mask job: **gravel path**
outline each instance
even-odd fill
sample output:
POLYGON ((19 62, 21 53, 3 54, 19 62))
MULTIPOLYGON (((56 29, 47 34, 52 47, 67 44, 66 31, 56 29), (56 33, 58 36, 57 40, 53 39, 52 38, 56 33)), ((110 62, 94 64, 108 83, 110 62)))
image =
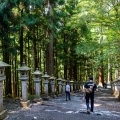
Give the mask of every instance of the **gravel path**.
POLYGON ((83 97, 81 92, 73 93, 71 93, 71 100, 69 101, 65 101, 65 95, 62 95, 62 96, 55 99, 51 99, 50 101, 43 101, 43 104, 33 103, 27 108, 25 109, 19 107, 19 105, 15 104, 17 106, 14 108, 8 109, 8 114, 7 118, 4 119, 7 120, 94 120, 116 120, 120 119, 120 102, 113 97, 110 93, 109 89, 100 89, 98 93, 96 93, 95 98, 95 106, 94 113, 89 114, 91 115, 86 114, 86 110, 85 101, 81 98, 83 97))

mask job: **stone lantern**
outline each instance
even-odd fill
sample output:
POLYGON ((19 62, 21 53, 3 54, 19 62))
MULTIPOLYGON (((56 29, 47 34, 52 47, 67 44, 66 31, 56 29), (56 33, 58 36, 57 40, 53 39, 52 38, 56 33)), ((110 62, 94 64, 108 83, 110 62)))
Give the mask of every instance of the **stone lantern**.
POLYGON ((49 78, 51 87, 51 93, 52 91, 51 96, 51 97, 55 98, 55 78, 52 73, 52 76, 49 78))
POLYGON ((74 81, 74 90, 76 93, 76 81, 74 81))
POLYGON ((71 90, 72 93, 73 91, 73 85, 74 81, 72 79, 70 82, 71 90))
POLYGON ((61 95, 62 95, 62 78, 59 78, 57 79, 58 83, 58 91, 59 89, 58 94, 61 95))
POLYGON ((10 65, 4 62, 0 61, 0 120, 3 120, 7 115, 7 110, 3 110, 3 82, 6 78, 6 76, 4 74, 5 67, 9 67, 10 65))
POLYGON ((40 92, 41 88, 40 87, 40 83, 41 79, 40 78, 42 74, 43 73, 39 71, 37 67, 36 70, 34 73, 32 73, 34 76, 35 90, 36 95, 36 99, 40 100, 40 92))
POLYGON ((48 97, 48 85, 50 76, 47 74, 47 72, 45 72, 45 73, 42 77, 44 78, 43 85, 44 83, 44 92, 45 94, 43 99, 47 99, 48 97))
POLYGON ((16 70, 20 71, 20 78, 19 79, 21 80, 22 88, 22 97, 21 104, 20 102, 21 107, 25 107, 29 106, 30 102, 28 99, 28 95, 27 86, 27 82, 29 78, 28 73, 31 69, 32 68, 27 67, 24 61, 22 65, 22 66, 16 70))
POLYGON ((65 87, 66 89, 66 80, 64 79, 62 79, 62 83, 63 89, 62 93, 64 94, 66 90, 65 87))

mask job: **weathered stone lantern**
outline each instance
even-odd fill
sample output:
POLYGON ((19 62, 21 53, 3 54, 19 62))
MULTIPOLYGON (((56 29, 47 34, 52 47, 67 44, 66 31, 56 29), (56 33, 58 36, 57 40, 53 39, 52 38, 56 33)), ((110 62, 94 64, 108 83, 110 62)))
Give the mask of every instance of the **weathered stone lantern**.
POLYGON ((41 79, 40 78, 42 74, 43 73, 39 71, 37 67, 36 70, 34 73, 32 73, 34 76, 35 90, 36 96, 36 100, 41 100, 40 96, 40 92, 41 88, 40 87, 40 83, 41 79))
POLYGON ((9 67, 10 65, 4 62, 0 61, 0 120, 3 120, 7 115, 7 110, 3 110, 3 82, 6 78, 6 76, 4 76, 4 73, 5 67, 9 67))
POLYGON ((66 84, 66 80, 64 79, 62 79, 62 83, 63 89, 62 93, 64 94, 65 92, 66 84))
POLYGON ((61 95, 62 95, 62 78, 59 78, 57 79, 58 83, 58 91, 59 89, 58 94, 61 95))
POLYGON ((20 78, 19 79, 21 80, 22 88, 22 99, 20 103, 21 107, 25 107, 29 106, 30 102, 28 99, 28 95, 27 86, 27 82, 29 78, 28 73, 31 69, 32 68, 27 67, 24 61, 22 65, 22 66, 16 70, 20 71, 20 78))
POLYGON ((52 76, 49 78, 51 87, 51 93, 52 91, 51 96, 51 97, 55 98, 55 78, 52 73, 52 76))
POLYGON ((43 85, 44 83, 44 92, 45 94, 43 99, 47 99, 48 97, 48 85, 50 76, 47 74, 47 72, 45 72, 45 73, 42 77, 44 78, 43 85))
POLYGON ((70 82, 71 92, 73 92, 73 85, 74 81, 72 79, 70 82))

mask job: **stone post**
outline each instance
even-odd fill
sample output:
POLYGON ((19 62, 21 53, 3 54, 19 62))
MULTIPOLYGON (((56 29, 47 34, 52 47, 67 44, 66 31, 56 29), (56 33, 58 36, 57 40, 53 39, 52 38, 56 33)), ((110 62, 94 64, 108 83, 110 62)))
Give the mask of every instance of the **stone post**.
POLYGON ((28 73, 29 70, 31 70, 31 68, 27 67, 24 61, 22 65, 22 66, 16 70, 20 71, 20 78, 19 79, 21 80, 22 88, 22 98, 20 103, 21 107, 28 107, 30 105, 30 101, 28 99, 28 95, 27 86, 27 82, 29 78, 28 73))
POLYGON ((74 86, 74 92, 76 92, 76 82, 75 80, 73 84, 74 86))
POLYGON ((57 79, 58 83, 58 88, 59 92, 58 90, 58 95, 62 95, 62 78, 59 78, 57 79))
POLYGON ((63 89, 63 91, 62 91, 64 95, 65 93, 66 81, 64 78, 62 81, 63 89))
POLYGON ((44 100, 48 100, 49 99, 48 94, 48 89, 49 77, 50 77, 47 73, 46 71, 44 76, 42 76, 44 79, 43 83, 44 85, 44 93, 45 93, 43 98, 44 100))
POLYGON ((6 66, 7 67, 11 65, 5 63, 1 61, 0 62, 0 120, 3 120, 7 115, 7 110, 3 110, 3 82, 6 78, 6 76, 4 76, 4 71, 6 66))
POLYGON ((70 81, 71 92, 73 92, 73 82, 75 81, 70 81))
POLYGON ((43 73, 39 71, 37 67, 36 70, 34 73, 32 73, 34 76, 35 90, 36 96, 35 101, 40 102, 41 100, 40 96, 40 92, 41 88, 40 83, 41 80, 40 77, 42 74, 43 73))
POLYGON ((118 68, 116 66, 115 71, 115 80, 117 80, 119 75, 118 68))
POLYGON ((52 76, 49 78, 51 87, 51 97, 54 98, 55 98, 55 78, 52 73, 52 76))

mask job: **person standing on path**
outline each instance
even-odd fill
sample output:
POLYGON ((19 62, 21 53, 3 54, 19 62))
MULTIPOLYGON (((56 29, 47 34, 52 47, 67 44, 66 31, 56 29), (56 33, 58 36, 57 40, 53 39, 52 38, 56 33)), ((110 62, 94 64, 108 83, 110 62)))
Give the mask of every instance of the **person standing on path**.
POLYGON ((66 102, 68 97, 69 100, 71 100, 70 95, 70 86, 68 82, 67 81, 66 88, 66 92, 65 90, 66 94, 66 102))
POLYGON ((90 112, 90 111, 93 112, 94 106, 94 92, 95 90, 98 91, 97 85, 93 82, 93 78, 91 75, 89 78, 89 81, 85 83, 84 88, 85 95, 87 110, 88 115, 90 112), (89 100, 91 100, 91 107, 89 104, 89 100), (89 93, 88 91, 89 89, 89 93))

